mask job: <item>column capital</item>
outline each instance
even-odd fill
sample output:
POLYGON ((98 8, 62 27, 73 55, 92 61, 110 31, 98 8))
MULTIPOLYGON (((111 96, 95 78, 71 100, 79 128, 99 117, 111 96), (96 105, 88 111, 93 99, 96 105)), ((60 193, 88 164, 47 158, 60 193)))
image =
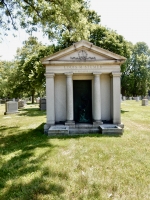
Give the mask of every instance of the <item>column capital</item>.
POLYGON ((109 75, 112 77, 119 77, 123 74, 120 72, 113 72, 109 75))
POLYGON ((73 73, 71 72, 68 72, 64 73, 67 77, 72 77, 73 73))
POLYGON ((103 73, 99 72, 93 72, 93 75, 95 76, 99 76, 103 73))
POLYGON ((56 75, 53 73, 46 73, 44 74, 46 78, 52 78, 56 75))

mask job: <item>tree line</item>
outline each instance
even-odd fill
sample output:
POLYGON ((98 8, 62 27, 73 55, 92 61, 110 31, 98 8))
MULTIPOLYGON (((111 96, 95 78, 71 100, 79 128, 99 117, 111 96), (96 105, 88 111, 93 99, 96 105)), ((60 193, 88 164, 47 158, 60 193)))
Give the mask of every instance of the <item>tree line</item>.
POLYGON ((121 81, 121 93, 126 96, 134 96, 141 95, 145 96, 150 88, 150 50, 146 43, 142 42, 139 42, 134 45, 130 42, 126 41, 123 36, 118 34, 117 32, 105 27, 100 24, 100 16, 94 11, 90 10, 88 1, 80 0, 50 0, 52 1, 44 0, 21 0, 23 1, 15 0, 0 0, 0 29, 5 30, 6 32, 12 29, 17 29, 17 24, 19 23, 21 27, 31 34, 27 41, 24 41, 22 48, 18 48, 16 55, 13 61, 0 61, 0 98, 24 97, 25 95, 34 97, 35 94, 42 95, 45 93, 45 69, 41 64, 40 59, 48 55, 50 55, 60 50, 65 48, 82 39, 87 40, 100 47, 123 56, 127 58, 126 62, 121 67, 122 74, 121 81), (38 29, 42 29, 44 35, 48 36, 49 40, 55 41, 55 44, 48 46, 42 44, 37 38, 32 36, 38 29))

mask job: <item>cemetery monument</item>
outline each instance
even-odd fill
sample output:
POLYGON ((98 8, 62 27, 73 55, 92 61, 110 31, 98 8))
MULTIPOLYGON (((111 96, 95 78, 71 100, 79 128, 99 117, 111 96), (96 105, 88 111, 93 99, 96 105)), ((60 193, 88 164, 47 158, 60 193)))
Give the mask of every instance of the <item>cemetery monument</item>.
POLYGON ((120 69, 121 64, 125 62, 126 58, 96 46, 89 42, 84 40, 82 40, 69 47, 53 54, 42 59, 42 62, 46 69, 46 101, 47 121, 44 127, 44 131, 50 135, 51 135, 51 130, 55 130, 55 134, 60 133, 60 129, 67 130, 67 134, 74 134, 99 132, 103 125, 107 126, 120 127, 119 129, 124 127, 121 122, 120 107, 120 78, 121 74, 120 69))

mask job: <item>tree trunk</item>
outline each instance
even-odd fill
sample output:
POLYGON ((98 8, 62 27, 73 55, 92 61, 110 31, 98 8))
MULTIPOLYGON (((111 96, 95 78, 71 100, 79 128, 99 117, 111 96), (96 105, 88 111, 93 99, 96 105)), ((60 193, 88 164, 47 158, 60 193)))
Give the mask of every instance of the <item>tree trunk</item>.
POLYGON ((34 101, 35 91, 32 91, 32 104, 34 104, 34 101))

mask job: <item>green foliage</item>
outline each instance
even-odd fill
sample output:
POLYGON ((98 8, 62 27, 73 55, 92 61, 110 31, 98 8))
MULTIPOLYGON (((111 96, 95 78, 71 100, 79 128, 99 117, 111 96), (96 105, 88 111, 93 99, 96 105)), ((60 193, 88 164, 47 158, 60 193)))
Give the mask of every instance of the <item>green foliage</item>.
POLYGON ((125 40, 123 36, 118 34, 114 31, 99 25, 100 17, 96 12, 89 9, 89 0, 50 0, 52 1, 44 0, 0 0, 0 27, 2 30, 0 34, 4 31, 6 35, 12 28, 16 30, 19 25, 26 30, 30 35, 34 31, 42 30, 44 34, 48 36, 50 40, 57 40, 57 47, 52 46, 48 47, 44 46, 40 43, 35 38, 31 37, 24 43, 24 47, 17 51, 16 61, 13 63, 14 67, 6 74, 1 70, 0 80, 2 89, 0 90, 1 96, 7 96, 12 94, 18 96, 22 95, 23 92, 29 92, 34 94, 37 89, 40 91, 45 85, 44 69, 40 62, 40 58, 41 58, 54 52, 65 48, 82 39, 88 40, 98 46, 120 55, 126 57, 127 61, 121 66, 122 76, 122 94, 127 95, 145 95, 150 87, 149 77, 150 79, 150 51, 145 43, 138 43, 133 46, 125 40), (8 78, 2 78, 2 76, 6 77, 8 78))
POLYGON ((21 27, 27 30, 28 33, 32 33, 33 31, 37 31, 39 28, 43 30, 43 33, 47 35, 51 39, 57 39, 64 35, 72 40, 76 40, 78 41, 82 39, 87 39, 89 35, 90 31, 93 26, 94 22, 99 24, 100 19, 98 15, 93 11, 89 11, 88 6, 88 2, 81 0, 66 0, 68 1, 60 0, 51 0, 53 1, 43 0, 0 0, 0 14, 1 28, 9 31, 12 27, 16 30, 19 22, 21 27))
MULTIPOLYGON (((130 51, 128 42, 125 40, 123 36, 116 33, 115 31, 111 30, 99 25, 97 25, 96 29, 95 29, 92 31, 91 32, 89 40, 90 41, 97 46, 101 47, 102 48, 106 49, 114 53, 118 54, 127 58, 130 56, 130 51)), ((121 70, 122 72, 124 71, 126 67, 126 63, 121 66, 121 70)))
POLYGON ((55 47, 54 45, 50 46, 45 46, 38 42, 37 38, 31 37, 30 36, 28 40, 24 42, 24 46, 20 49, 17 50, 17 54, 15 58, 15 61, 11 62, 3 61, 0 62, 0 86, 1 88, 0 93, 0 97, 8 97, 6 98, 19 97, 19 98, 25 95, 26 94, 29 96, 34 96, 34 95, 36 91, 39 95, 41 93, 45 93, 45 75, 44 77, 45 70, 44 66, 41 64, 40 60, 44 57, 51 54, 55 52, 55 47))
MULTIPOLYGON (((130 51, 128 42, 123 38, 123 36, 117 34, 115 31, 111 30, 108 29, 98 24, 97 21, 98 20, 96 15, 91 11, 90 14, 90 18, 92 18, 94 22, 94 26, 92 29, 88 29, 90 30, 90 34, 88 38, 88 40, 94 44, 95 45, 108 50, 115 53, 125 57, 128 58, 130 55, 130 51)), ((58 47, 57 45, 58 50, 68 47, 74 43, 78 41, 77 39, 71 40, 71 36, 70 38, 69 35, 63 35, 58 41, 58 47)), ((126 63, 121 66, 121 70, 124 71, 126 67, 126 63)))
POLYGON ((18 49, 16 58, 17 68, 17 72, 16 74, 18 78, 17 79, 16 88, 14 89, 14 93, 16 94, 20 92, 27 92, 31 94, 29 95, 34 95, 37 90, 40 94, 41 89, 42 91, 45 87, 45 79, 44 72, 45 74, 45 69, 41 63, 40 61, 41 59, 42 58, 53 53, 55 49, 56 48, 52 45, 53 46, 45 46, 38 42, 37 39, 38 38, 30 37, 27 42, 25 40, 23 48, 19 49, 18 49))
POLYGON ((8 98, 12 96, 13 88, 13 86, 15 82, 15 78, 14 78, 16 71, 15 67, 15 63, 7 61, 0 61, 0 98, 8 98))
POLYGON ((147 93, 150 86, 150 52, 146 43, 142 42, 139 42, 134 45, 132 45, 130 46, 131 50, 132 53, 130 57, 127 61, 127 67, 125 71, 123 72, 122 77, 122 91, 123 95, 132 96, 143 95, 144 97, 147 93))

